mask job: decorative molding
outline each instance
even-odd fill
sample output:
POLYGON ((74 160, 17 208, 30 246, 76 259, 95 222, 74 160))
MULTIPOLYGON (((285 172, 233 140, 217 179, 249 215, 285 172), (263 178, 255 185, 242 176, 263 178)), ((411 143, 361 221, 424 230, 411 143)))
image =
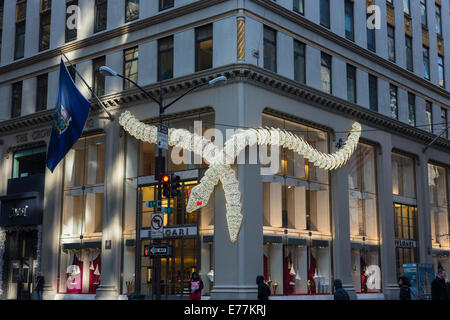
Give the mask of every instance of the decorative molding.
POLYGON ((246 42, 245 35, 245 17, 238 17, 237 20, 237 60, 240 61, 245 61, 245 46, 246 42))
MULTIPOLYGON (((238 63, 208 70, 163 82, 162 89, 166 97, 173 97, 198 84, 206 82, 218 76, 224 75, 229 79, 228 84, 239 82, 245 82, 271 91, 276 94, 280 94, 299 101, 322 109, 328 112, 332 112, 359 122, 364 126, 395 134, 422 144, 428 144, 437 136, 435 135, 361 106, 349 102, 264 69, 245 63, 238 63)), ((6 121, 0 123, 0 136, 10 135, 14 133, 32 129, 36 127, 49 126, 53 118, 53 110, 47 110, 38 113, 6 121)), ((136 90, 129 90, 101 97, 105 105, 113 112, 125 109, 132 105, 148 102, 147 98, 136 90)), ((440 137, 431 148, 439 149, 445 152, 450 152, 450 141, 440 137)), ((90 117, 98 116, 104 113, 97 103, 92 103, 90 117)), ((156 96, 159 96, 159 82, 143 87, 156 96)), ((207 90, 206 87, 198 91, 207 90)))

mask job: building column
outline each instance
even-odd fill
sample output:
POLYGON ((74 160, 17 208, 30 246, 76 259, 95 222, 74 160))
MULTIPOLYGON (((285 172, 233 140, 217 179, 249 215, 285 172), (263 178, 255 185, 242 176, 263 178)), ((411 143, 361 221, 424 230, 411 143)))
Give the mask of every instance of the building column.
MULTIPOLYGON (((211 299, 216 300, 232 299, 253 300, 257 298, 256 276, 263 274, 263 218, 262 201, 263 191, 260 165, 250 164, 247 155, 245 163, 235 167, 240 186, 243 219, 238 241, 233 244, 230 240, 226 218, 226 203, 223 189, 221 184, 216 187, 214 209, 214 285, 211 291, 211 299)), ((256 127, 261 125, 261 113, 253 108, 246 108, 246 101, 252 101, 244 93, 245 86, 242 82, 235 85, 223 87, 223 90, 229 90, 228 94, 237 99, 226 102, 228 107, 217 107, 215 116, 223 123, 248 127, 256 127), (260 115, 255 118, 255 114, 260 115)))
POLYGON ((343 287, 348 293, 351 300, 357 300, 356 291, 352 283, 352 272, 351 253, 350 230, 349 202, 348 181, 348 166, 345 166, 336 170, 331 173, 332 210, 333 234, 334 232, 333 252, 334 279, 339 279, 342 281, 343 287))
POLYGON ((44 291, 44 300, 53 300, 58 291, 58 277, 59 269, 58 262, 60 247, 60 227, 62 215, 61 205, 63 194, 63 163, 60 163, 52 173, 46 168, 44 194, 44 204, 41 243, 40 264, 40 270, 45 278, 44 291))
POLYGON ((418 235, 417 239, 418 249, 418 263, 428 263, 432 264, 432 248, 431 229, 430 206, 429 194, 428 177, 428 157, 426 153, 419 152, 418 155, 419 159, 416 163, 416 181, 417 213, 417 229, 418 235))
POLYGON ((237 243, 233 244, 230 240, 226 218, 226 205, 224 193, 222 187, 216 188, 215 199, 214 238, 214 255, 215 277, 214 286, 211 292, 211 299, 216 300, 232 299, 253 300, 257 298, 256 276, 263 274, 263 225, 262 202, 262 183, 259 165, 241 165, 236 169, 242 195, 242 213, 244 217, 237 243))
POLYGON ((396 277, 395 227, 395 223, 393 205, 392 186, 392 144, 389 136, 382 135, 378 140, 381 149, 377 157, 377 178, 378 184, 377 188, 378 196, 378 210, 380 231, 381 243, 380 249, 382 286, 384 295, 387 300, 399 299, 399 289, 396 277))
POLYGON ((102 249, 101 256, 101 283, 97 290, 96 298, 100 300, 108 300, 117 299, 120 292, 121 257, 122 226, 123 183, 124 171, 124 139, 117 119, 113 122, 107 123, 105 127, 106 134, 105 157, 105 173, 103 217, 102 249))

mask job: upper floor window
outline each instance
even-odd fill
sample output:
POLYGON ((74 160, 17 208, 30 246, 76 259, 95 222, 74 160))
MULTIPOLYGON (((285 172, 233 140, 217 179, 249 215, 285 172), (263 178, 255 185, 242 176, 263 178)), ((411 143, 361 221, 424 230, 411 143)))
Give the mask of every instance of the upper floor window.
POLYGON ((330 28, 330 0, 320 0, 320 24, 325 27, 328 28, 330 28))
POLYGON ((391 84, 390 87, 390 107, 391 117, 398 120, 398 88, 394 85, 391 84))
POLYGON ((442 25, 441 10, 441 6, 437 4, 435 6, 436 24, 436 33, 440 36, 442 36, 442 25))
POLYGON ((354 5, 353 1, 347 0, 345 2, 345 34, 346 38, 353 41, 354 39, 354 5))
POLYGON ((40 24, 39 47, 39 51, 47 50, 49 47, 50 42, 51 20, 51 0, 41 0, 41 5, 40 24))
POLYGON ((421 22, 423 26, 427 26, 428 25, 427 8, 427 0, 420 0, 421 18, 421 22))
POLYGON ((26 16, 26 12, 27 4, 26 0, 18 0, 16 4, 16 15, 15 38, 15 49, 14 58, 19 59, 24 57, 25 39, 26 16))
POLYGON ((389 25, 387 26, 388 46, 388 59, 393 62, 397 61, 396 60, 395 45, 395 29, 393 26, 389 25))
MULTIPOLYGON (((448 120, 448 113, 446 108, 442 107, 441 110, 441 130, 444 131, 446 130, 448 125, 449 125, 448 120)), ((447 129, 447 132, 443 134, 444 139, 449 137, 449 133, 447 129)))
MULTIPOLYGON (((127 79, 128 78, 136 83, 138 82, 138 47, 133 47, 135 48, 128 49, 124 51, 124 75, 127 79)), ((132 88, 133 87, 132 83, 124 79, 123 84, 124 91, 132 88)))
POLYGON ((429 52, 429 48, 424 46, 423 47, 423 60, 424 74, 424 78, 428 80, 430 80, 430 67, 429 52))
POLYGON ((440 55, 438 55, 438 61, 437 59, 438 65, 438 72, 439 82, 439 86, 444 87, 445 87, 445 74, 444 61, 444 57, 440 55))
POLYGON ((12 85, 12 89, 11 110, 11 118, 13 118, 20 117, 21 113, 22 97, 22 81, 15 83, 12 85))
POLYGON ((66 3, 66 16, 65 37, 65 41, 68 42, 72 41, 77 39, 77 34, 76 21, 72 21, 72 15, 75 13, 79 13, 77 8, 78 6, 78 0, 67 0, 66 3))
POLYGON ((126 12, 126 17, 125 21, 127 22, 135 20, 139 18, 139 0, 126 0, 126 4, 125 8, 126 12))
POLYGON ((4 4, 4 0, 0 0, 0 64, 1 62, 2 40, 2 34, 3 22, 4 4))
POLYGON ((413 72, 413 54, 412 39, 411 37, 406 35, 405 37, 406 55, 406 67, 409 71, 413 72))
POLYGON ((94 33, 106 30, 107 26, 107 0, 95 0, 95 16, 94 29, 94 33))
POLYGON ((410 0, 403 0, 404 13, 408 15, 412 14, 411 13, 411 11, 410 0))
POLYGON ((100 57, 93 60, 93 89, 94 93, 98 96, 101 96, 105 94, 105 76, 100 73, 99 69, 100 67, 105 65, 106 64, 106 60, 104 56, 100 57))
POLYGON ((45 146, 40 147, 18 151, 14 153, 13 160, 13 172, 12 177, 13 179, 22 178, 30 176, 37 174, 41 174, 45 173, 46 161, 46 150, 45 146))
POLYGON ((426 125, 425 130, 431 133, 433 132, 433 110, 433 106, 432 102, 428 101, 426 101, 425 111, 426 119, 426 125))
POLYGON ((264 26, 264 68, 274 72, 277 72, 277 44, 276 37, 277 39, 277 34, 276 30, 266 26, 264 26))
POLYGON ((173 78, 173 73, 174 51, 174 45, 173 36, 172 36, 161 39, 158 40, 158 80, 160 81, 173 78))
POLYGON ((374 111, 378 111, 378 79, 377 77, 370 74, 369 75, 369 105, 370 109, 374 111))
POLYGON ((330 94, 332 93, 332 68, 331 70, 332 64, 332 58, 331 56, 327 54, 322 52, 321 55, 321 75, 322 91, 323 91, 330 94))
POLYGON ((416 98, 414 94, 410 93, 408 93, 408 124, 415 127, 416 125, 416 98))
POLYGON ((301 14, 304 14, 304 0, 293 0, 293 9, 296 13, 297 12, 301 14))
POLYGON ((210 25, 203 26, 196 29, 196 66, 195 71, 201 71, 207 69, 212 68, 213 64, 213 24, 208 24, 210 25))
MULTIPOLYGON (((370 50, 375 52, 376 50, 376 37, 375 28, 372 28, 366 27, 367 31, 367 48, 370 50)), ((368 14, 367 13, 366 18, 369 19, 370 15, 368 14)))
POLYGON ((306 83, 306 67, 305 44, 302 43, 297 40, 294 39, 294 80, 302 83, 306 83))
POLYGON ((48 75, 47 73, 37 77, 37 82, 36 103, 36 112, 42 111, 47 109, 47 102, 48 82, 48 75))
POLYGON ((347 100, 353 103, 356 103, 356 95, 357 91, 356 82, 356 69, 354 66, 347 64, 347 100))
POLYGON ((159 11, 160 11, 170 8, 174 7, 174 0, 159 0, 159 11))

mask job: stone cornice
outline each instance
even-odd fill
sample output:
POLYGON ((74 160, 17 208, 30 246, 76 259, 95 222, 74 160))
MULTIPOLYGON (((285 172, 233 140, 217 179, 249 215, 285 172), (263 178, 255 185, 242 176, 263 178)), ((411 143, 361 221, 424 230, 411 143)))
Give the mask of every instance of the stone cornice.
MULTIPOLYGON (((258 86, 277 94, 281 94, 290 98, 357 121, 372 128, 398 135, 425 145, 429 143, 434 139, 435 135, 371 110, 349 102, 266 70, 250 64, 233 64, 169 80, 162 83, 162 89, 166 97, 175 96, 200 83, 204 83, 218 76, 223 75, 229 78, 229 83, 243 82, 258 86)), ((50 126, 53 115, 53 109, 18 118, 0 122, 0 136, 8 135, 37 127, 50 126)), ((129 90, 119 93, 100 97, 107 107, 113 112, 118 112, 123 109, 149 100, 136 90, 129 90)), ((450 140, 439 138, 432 147, 450 153, 450 140)), ((92 103, 90 117, 94 117, 104 113, 97 103, 92 103)), ((144 88, 157 96, 159 95, 159 83, 155 83, 144 88)), ((198 90, 207 90, 206 86, 198 90)), ((325 128, 325 126, 316 124, 325 128)))
POLYGON ((450 92, 423 79, 391 62, 364 48, 351 41, 346 39, 307 19, 303 16, 295 13, 291 10, 286 9, 275 2, 270 0, 251 0, 254 2, 294 22, 324 38, 334 42, 341 46, 346 47, 350 50, 356 52, 363 57, 378 64, 383 67, 393 71, 404 77, 417 83, 422 86, 439 94, 448 99, 450 99, 450 92))

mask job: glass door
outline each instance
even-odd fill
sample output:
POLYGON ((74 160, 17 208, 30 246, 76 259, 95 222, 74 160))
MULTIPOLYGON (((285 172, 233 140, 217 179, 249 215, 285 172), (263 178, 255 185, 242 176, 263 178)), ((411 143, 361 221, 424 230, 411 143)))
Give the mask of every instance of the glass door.
MULTIPOLYGON (((189 282, 192 272, 199 271, 200 261, 200 255, 198 235, 192 236, 182 236, 167 238, 159 240, 154 240, 147 238, 140 239, 140 254, 137 263, 137 273, 140 277, 139 286, 136 290, 152 299, 156 299, 158 291, 163 299, 171 300, 178 299, 188 299, 189 293, 189 282), (153 244, 172 246, 172 256, 151 259, 144 254, 144 247, 153 244), (159 283, 156 283, 157 279, 159 279, 159 283)), ((168 199, 163 197, 162 202, 162 207, 168 207, 173 209, 173 213, 164 215, 164 227, 175 227, 198 226, 199 218, 198 212, 190 213, 185 212, 188 200, 189 190, 197 184, 197 181, 186 181, 181 183, 180 191, 178 196, 168 199)), ((157 189, 155 185, 151 185, 139 188, 139 202, 140 218, 138 222, 140 230, 146 230, 150 228, 151 219, 151 215, 161 210, 151 207, 149 202, 157 199, 157 189)))

